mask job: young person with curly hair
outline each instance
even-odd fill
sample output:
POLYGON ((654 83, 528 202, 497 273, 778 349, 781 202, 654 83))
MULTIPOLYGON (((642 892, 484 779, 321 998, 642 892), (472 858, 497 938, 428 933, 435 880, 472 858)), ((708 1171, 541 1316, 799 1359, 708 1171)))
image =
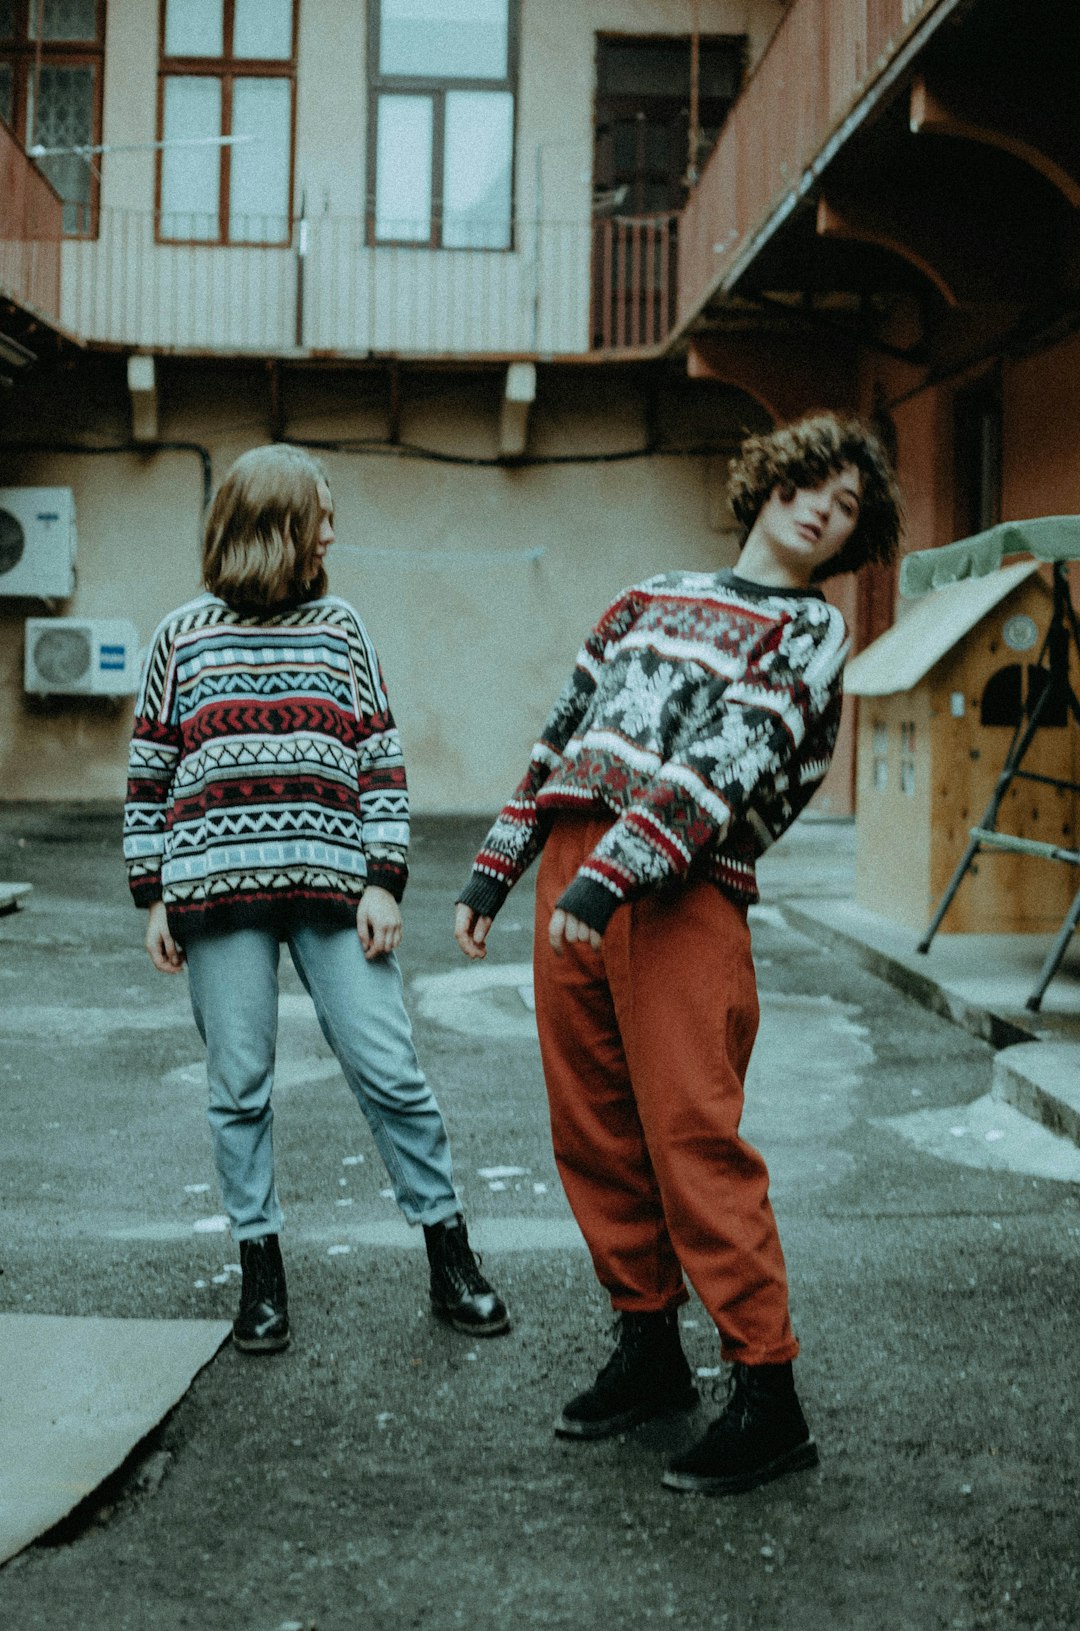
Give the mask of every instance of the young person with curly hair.
POLYGON ((815 585, 830 574, 893 559, 900 529, 900 498, 879 441, 859 421, 819 414, 746 441, 731 473, 732 503, 747 536, 734 571, 666 573, 627 590, 614 601, 586 642, 518 787, 486 839, 457 907, 455 938, 468 958, 484 957, 491 923, 512 886, 540 851, 534 955, 537 1018, 559 1175, 617 1316, 616 1348, 590 1387, 565 1404, 556 1433, 579 1441, 602 1438, 664 1413, 691 1409, 698 1398, 680 1342, 677 1310, 687 1299, 684 1275, 719 1328, 722 1357, 733 1364, 728 1405, 700 1442, 670 1466, 663 1480, 673 1490, 732 1494, 817 1462, 817 1452, 795 1393, 791 1364, 799 1349, 790 1323, 785 1267, 761 1156, 739 1136, 744 1078, 759 1019, 747 913, 756 898, 755 861, 803 809, 825 774, 839 726, 841 673, 849 642, 842 617, 815 585))
POLYGON ((285 941, 323 1031, 372 1130, 406 1220, 425 1229, 434 1313, 471 1335, 495 1335, 510 1328, 505 1306, 481 1273, 471 1249, 453 1181, 446 1127, 416 1057, 395 953, 403 935, 400 902, 406 883, 409 811, 402 751, 374 646, 352 606, 327 592, 325 559, 334 538, 332 499, 322 466, 299 448, 277 445, 253 449, 235 462, 213 500, 203 538, 204 593, 164 618, 153 638, 136 706, 125 817, 125 854, 133 898, 148 914, 146 948, 156 969, 173 975, 187 967, 194 1018, 207 1048, 210 1126, 222 1197, 239 1249, 243 1279, 233 1342, 247 1353, 279 1352, 290 1341, 286 1280, 278 1239, 283 1220, 275 1183, 271 1098, 276 1042, 280 943, 285 941))

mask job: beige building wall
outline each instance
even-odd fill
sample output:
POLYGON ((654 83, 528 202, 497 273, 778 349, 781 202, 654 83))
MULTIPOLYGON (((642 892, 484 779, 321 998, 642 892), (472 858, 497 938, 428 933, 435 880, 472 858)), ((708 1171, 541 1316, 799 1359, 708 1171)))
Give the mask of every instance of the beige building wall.
MULTIPOLYGON (((585 634, 620 587, 671 566, 710 569, 735 561, 736 539, 718 495, 722 460, 657 456, 611 463, 547 465, 517 470, 330 452, 323 455, 337 506, 337 541, 330 559, 331 587, 358 607, 379 649, 405 745, 415 808, 426 811, 491 811, 508 795, 585 634)), ((6 485, 65 485, 74 489, 79 538, 77 592, 61 610, 70 615, 128 616, 146 642, 159 618, 199 589, 200 464, 190 451, 100 456, 17 455, 1 450, 6 485)), ((23 696, 23 623, 41 604, 0 599, 0 796, 6 800, 108 798, 122 795, 131 703, 23 696)), ((264 365, 173 361, 160 364, 161 438, 206 444, 217 481, 240 451, 268 439, 268 386, 264 365)), ((638 370, 543 368, 529 441, 532 454, 612 453, 644 445, 646 379, 638 370)), ((502 372, 442 374, 428 370, 403 380, 402 438, 424 447, 488 459, 495 453, 502 372)), ((299 439, 385 436, 385 370, 291 371, 285 383, 286 432, 299 439)), ((127 434, 123 360, 92 361, 50 402, 44 374, 24 406, 43 436, 122 440, 127 434)), ((758 424, 753 404, 721 387, 683 382, 676 368, 655 409, 665 440, 687 446, 707 440, 733 444, 742 428, 758 424)))
MULTIPOLYGON (((504 254, 367 247, 364 240, 367 117, 366 6, 359 0, 301 0, 297 74, 294 208, 303 198, 310 225, 303 297, 303 344, 323 351, 573 355, 587 350, 590 288, 592 135, 596 33, 688 33, 692 7, 650 0, 523 0, 515 171, 516 249, 504 254)), ((133 149, 103 156, 100 239, 65 244, 63 255, 63 317, 66 327, 97 340, 150 348, 216 348, 235 351, 289 351, 297 336, 297 258, 294 249, 241 249, 156 245, 153 224, 155 156, 137 146, 155 140, 158 0, 108 0, 103 131, 104 142, 133 149)), ((759 56, 784 10, 778 0, 702 0, 699 17, 705 33, 746 35, 752 62, 759 56)))

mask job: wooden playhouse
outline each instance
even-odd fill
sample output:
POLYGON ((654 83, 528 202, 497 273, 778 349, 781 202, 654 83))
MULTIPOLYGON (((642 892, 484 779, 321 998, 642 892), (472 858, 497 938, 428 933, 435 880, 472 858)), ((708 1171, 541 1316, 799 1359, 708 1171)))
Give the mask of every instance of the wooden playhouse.
MULTIPOLYGON (((1036 560, 1029 559, 976 578, 949 584, 902 609, 897 623, 848 665, 844 690, 860 699, 857 745, 856 896, 859 905, 918 931, 925 929, 993 793, 1019 716, 1032 702, 1042 671, 1033 671, 1052 613, 1052 594, 1036 560)), ((1080 883, 1075 867, 1032 855, 986 850, 978 855, 942 922, 940 933, 1049 933, 1058 930, 1080 883)), ((998 815, 999 831, 1075 849, 1077 793, 1028 780, 1012 782, 998 815)), ((1046 715, 1024 760, 1025 771, 1075 781, 1078 734, 1062 707, 1046 715)))

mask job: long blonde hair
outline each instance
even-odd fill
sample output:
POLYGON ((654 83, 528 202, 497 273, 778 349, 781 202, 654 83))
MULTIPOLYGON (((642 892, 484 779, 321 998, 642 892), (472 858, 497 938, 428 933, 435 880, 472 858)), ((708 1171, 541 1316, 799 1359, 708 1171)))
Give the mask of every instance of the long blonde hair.
POLYGON ((327 479, 320 463, 304 450, 284 443, 252 448, 235 461, 214 496, 204 530, 202 566, 205 587, 222 598, 235 611, 250 614, 280 609, 283 605, 316 598, 327 592, 326 572, 314 562, 321 521, 318 483, 327 479))

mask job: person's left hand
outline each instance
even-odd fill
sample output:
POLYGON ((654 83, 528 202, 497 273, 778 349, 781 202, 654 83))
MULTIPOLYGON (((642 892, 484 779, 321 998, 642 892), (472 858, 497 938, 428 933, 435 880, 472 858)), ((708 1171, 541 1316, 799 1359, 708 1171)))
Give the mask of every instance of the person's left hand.
POLYGON ((596 930, 561 908, 556 908, 549 922, 548 933, 549 942, 552 950, 556 956, 562 956, 565 945, 583 944, 587 943, 592 949, 599 949, 602 942, 602 935, 596 930))
POLYGON ((390 892, 376 885, 369 885, 364 891, 357 909, 357 931, 366 959, 370 961, 394 951, 400 945, 403 931, 401 911, 398 902, 390 892))

